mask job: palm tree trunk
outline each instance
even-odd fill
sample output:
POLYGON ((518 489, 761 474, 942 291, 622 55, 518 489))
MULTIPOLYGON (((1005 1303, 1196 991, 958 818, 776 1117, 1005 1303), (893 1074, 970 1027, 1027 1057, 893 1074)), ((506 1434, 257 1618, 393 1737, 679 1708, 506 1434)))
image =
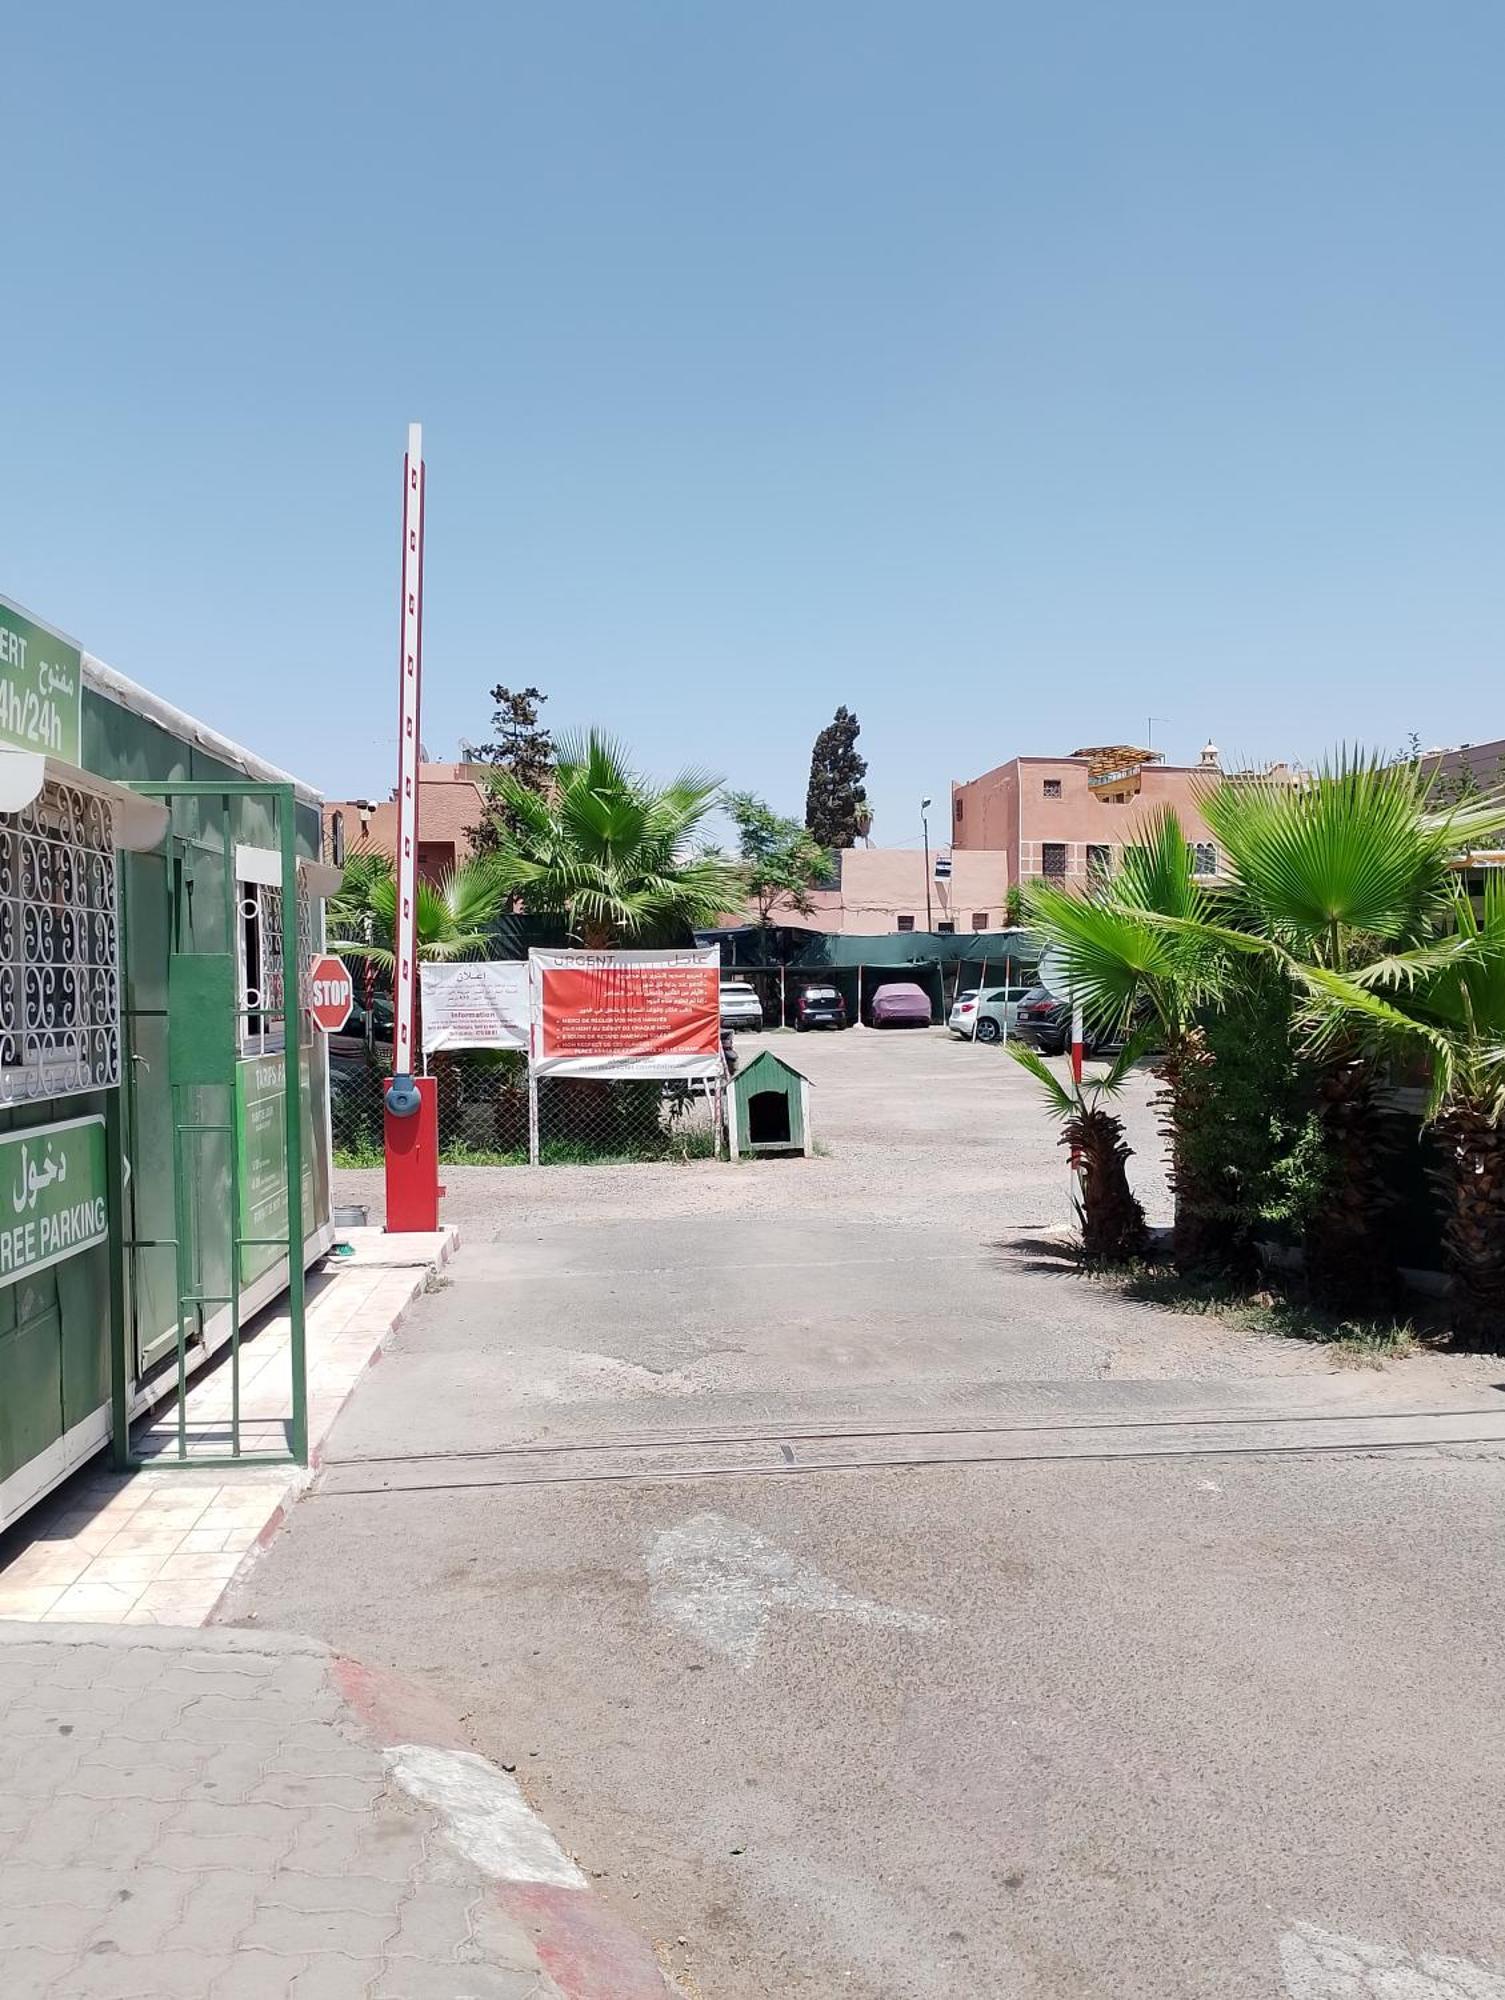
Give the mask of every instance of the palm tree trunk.
POLYGON ((1184 1277, 1234 1269, 1246 1260, 1229 1221, 1229 1204, 1222 1199, 1194 1142, 1200 1121, 1206 1116, 1210 1100, 1210 1080, 1215 1061, 1202 1028, 1195 1027, 1182 1034, 1153 1071, 1162 1086, 1155 1103, 1169 1151, 1169 1178, 1174 1200, 1172 1255, 1177 1269, 1184 1277))
POLYGON ((1350 1314, 1383 1312, 1394 1306, 1398 1282, 1389 1218, 1395 1199, 1380 1166, 1392 1143, 1375 1101, 1373 1068, 1365 1059, 1348 1054, 1325 1065, 1318 1078, 1319 1113, 1329 1168, 1329 1184, 1308 1222, 1304 1248, 1307 1280, 1315 1301, 1328 1310, 1350 1314))
POLYGON ((1079 1161, 1081 1181, 1081 1225, 1084 1257, 1093 1262, 1125 1263, 1142 1254, 1147 1240, 1144 1212, 1129 1185, 1125 1164, 1132 1153, 1125 1140, 1119 1119, 1098 1109, 1083 1109, 1070 1118, 1060 1143, 1072 1146, 1079 1161))
POLYGON ((1453 1278, 1452 1320, 1457 1344, 1492 1351, 1505 1350, 1505 1129, 1480 1105, 1463 1100, 1446 1112, 1433 1127, 1444 1160, 1436 1176, 1446 1207, 1444 1249, 1453 1278))

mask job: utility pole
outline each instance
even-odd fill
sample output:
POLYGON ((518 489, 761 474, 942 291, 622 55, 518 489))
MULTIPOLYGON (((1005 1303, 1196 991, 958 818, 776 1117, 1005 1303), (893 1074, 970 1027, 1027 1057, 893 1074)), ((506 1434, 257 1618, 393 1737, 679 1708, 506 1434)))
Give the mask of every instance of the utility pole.
POLYGON ((930 854, 928 838, 928 823, 927 814, 932 801, 928 796, 921 799, 922 834, 924 849, 925 890, 926 907, 927 933, 933 931, 932 912, 932 898, 930 872, 930 854))

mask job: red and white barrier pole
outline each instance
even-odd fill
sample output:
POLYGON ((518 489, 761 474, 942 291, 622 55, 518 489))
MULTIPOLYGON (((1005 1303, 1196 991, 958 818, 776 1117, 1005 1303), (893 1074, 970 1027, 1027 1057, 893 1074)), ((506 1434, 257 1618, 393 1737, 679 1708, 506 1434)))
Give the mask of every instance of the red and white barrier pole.
MULTIPOLYGON (((1083 1012, 1080 1002, 1073 997, 1071 1019, 1071 1074, 1074 1088, 1079 1094, 1083 1075, 1083 1012)), ((1081 1172, 1081 1154, 1074 1146, 1071 1152, 1071 1170, 1080 1190, 1081 1172)))
POLYGON ((386 1225, 388 1232, 430 1232, 438 1229, 437 1093, 435 1079, 414 1077, 418 947, 417 928, 417 877, 425 476, 420 425, 410 425, 404 470, 399 669, 398 809, 394 941, 394 1071, 385 1095, 386 1225))

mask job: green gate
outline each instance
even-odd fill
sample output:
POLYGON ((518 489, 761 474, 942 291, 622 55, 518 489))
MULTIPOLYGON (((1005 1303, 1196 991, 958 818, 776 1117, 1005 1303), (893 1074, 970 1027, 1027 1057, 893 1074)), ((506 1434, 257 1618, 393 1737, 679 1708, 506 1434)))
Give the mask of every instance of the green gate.
POLYGON ((132 1150, 170 1160, 170 1175, 125 1184, 120 1105, 113 1108, 111 1212, 119 1219, 112 1288, 113 1451, 118 1465, 205 1467, 307 1462, 304 1217, 312 1208, 311 1072, 301 991, 310 940, 300 938, 294 787, 242 780, 142 782, 132 788, 169 804, 174 824, 163 846, 164 894, 122 910, 128 949, 139 974, 122 1000, 132 1150), (243 1416, 241 1300, 245 1287, 286 1257, 290 1330, 290 1407, 271 1427, 282 1435, 275 1446, 264 1436, 267 1420, 243 1416), (216 1312, 228 1310, 229 1407, 225 1417, 189 1425, 189 1384, 194 1362, 207 1357, 207 1330, 216 1312), (131 1381, 156 1370, 176 1393, 176 1433, 168 1449, 139 1456, 130 1436, 131 1381), (263 823, 269 813, 280 861, 267 923, 259 887, 248 905, 241 880, 242 855, 236 836, 249 814, 263 823), (165 1315, 155 1311, 166 1271, 172 1272, 165 1315), (161 1005, 129 1004, 142 989, 161 1005), (167 1333, 144 1333, 167 1317, 167 1333))

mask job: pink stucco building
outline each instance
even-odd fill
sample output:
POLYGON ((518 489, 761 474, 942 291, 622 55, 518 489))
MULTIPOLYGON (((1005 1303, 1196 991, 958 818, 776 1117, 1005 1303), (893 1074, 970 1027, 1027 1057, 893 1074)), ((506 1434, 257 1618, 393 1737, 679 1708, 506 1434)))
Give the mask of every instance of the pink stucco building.
POLYGON ((944 847, 931 853, 927 924, 926 861, 921 849, 855 847, 839 853, 840 886, 814 893, 812 914, 788 916, 780 920, 844 935, 874 935, 930 929, 961 934, 1003 928, 1008 884, 1004 853, 983 851, 953 852, 944 847), (938 859, 944 872, 938 877, 935 872, 938 859))
POLYGON ((1147 822, 1159 807, 1173 806, 1184 826, 1196 874, 1218 874, 1219 856, 1198 804, 1199 787, 1221 776, 1219 751, 1209 742, 1197 766, 1172 766, 1156 751, 1122 745, 1083 748, 1064 757, 1018 756, 977 778, 951 787, 951 848, 958 864, 972 850, 1005 857, 1008 884, 1040 878, 1073 881, 1114 872, 1124 847, 1142 841, 1147 822))

